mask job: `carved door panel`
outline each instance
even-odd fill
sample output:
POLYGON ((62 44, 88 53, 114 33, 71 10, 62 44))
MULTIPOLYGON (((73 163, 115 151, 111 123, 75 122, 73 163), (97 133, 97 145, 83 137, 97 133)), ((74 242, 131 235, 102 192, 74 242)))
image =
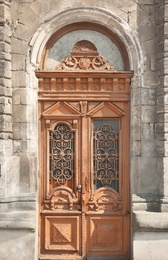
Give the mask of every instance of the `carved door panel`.
POLYGON ((40 189, 41 191, 41 246, 40 259, 86 259, 91 260, 102 259, 128 259, 129 253, 129 203, 128 156, 129 152, 128 123, 128 119, 129 111, 127 102, 120 102, 85 100, 77 101, 67 100, 66 102, 62 101, 50 102, 49 101, 41 102, 39 108, 41 112, 41 137, 41 176, 42 180, 40 189))

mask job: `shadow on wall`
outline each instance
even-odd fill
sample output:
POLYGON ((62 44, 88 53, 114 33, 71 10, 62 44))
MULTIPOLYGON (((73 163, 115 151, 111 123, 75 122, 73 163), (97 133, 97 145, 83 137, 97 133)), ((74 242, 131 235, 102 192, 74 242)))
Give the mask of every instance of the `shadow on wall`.
POLYGON ((157 36, 160 21, 159 19, 160 9, 159 2, 154 4, 146 4, 145 1, 139 0, 137 2, 137 17, 138 33, 141 45, 142 46, 145 60, 144 85, 141 89, 140 112, 140 132, 139 136, 141 144, 139 155, 135 159, 137 164, 134 168, 138 168, 138 176, 134 176, 134 183, 136 191, 135 192, 140 199, 136 199, 136 203, 140 205, 137 210, 152 212, 159 212, 163 211, 164 183, 164 142, 165 138, 164 133, 164 113, 160 114, 158 112, 159 103, 157 95, 157 87, 159 87, 158 78, 162 68, 158 68, 157 63, 158 56, 157 58, 159 40, 157 36))

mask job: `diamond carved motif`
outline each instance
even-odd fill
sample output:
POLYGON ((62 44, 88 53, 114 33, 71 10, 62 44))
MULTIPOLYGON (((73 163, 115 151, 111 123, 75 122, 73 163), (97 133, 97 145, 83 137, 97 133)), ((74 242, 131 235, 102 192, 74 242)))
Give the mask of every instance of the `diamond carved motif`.
POLYGON ((121 251, 123 246, 122 237, 122 219, 117 217, 112 219, 105 217, 100 219, 99 217, 91 217, 90 220, 90 252, 106 252, 107 255, 111 254, 111 252, 114 252, 121 251))
POLYGON ((110 226, 108 222, 108 224, 104 223, 100 223, 96 224, 97 228, 96 226, 98 235, 97 237, 96 235, 97 241, 98 244, 105 243, 111 244, 112 239, 112 235, 111 235, 114 230, 115 227, 114 226, 116 225, 112 224, 110 226))
POLYGON ((71 225, 70 223, 66 223, 60 224, 62 223, 55 223, 52 225, 51 226, 52 242, 55 243, 69 243, 73 242, 71 240, 71 225))

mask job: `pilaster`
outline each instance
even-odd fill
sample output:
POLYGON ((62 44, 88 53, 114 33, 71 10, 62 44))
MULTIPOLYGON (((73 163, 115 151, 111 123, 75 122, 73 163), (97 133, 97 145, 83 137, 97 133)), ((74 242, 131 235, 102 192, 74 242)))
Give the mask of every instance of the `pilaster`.
POLYGON ((11 141, 12 135, 12 98, 11 75, 11 56, 10 33, 10 23, 11 25, 10 16, 10 0, 0 0, 0 166, 1 170, 0 181, 0 197, 3 197, 5 195, 6 185, 5 186, 6 180, 6 157, 12 155, 12 139, 11 141))

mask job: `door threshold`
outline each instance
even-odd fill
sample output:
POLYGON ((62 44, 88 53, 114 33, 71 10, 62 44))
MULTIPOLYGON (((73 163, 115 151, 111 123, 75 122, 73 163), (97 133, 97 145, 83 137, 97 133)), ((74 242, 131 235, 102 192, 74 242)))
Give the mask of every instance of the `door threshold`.
POLYGON ((113 256, 106 256, 102 257, 96 256, 89 256, 85 259, 90 260, 129 260, 131 259, 127 257, 113 256))
POLYGON ((73 255, 75 256, 71 255, 73 256, 61 255, 40 255, 39 260, 82 260, 82 257, 81 256, 77 256, 73 255))

